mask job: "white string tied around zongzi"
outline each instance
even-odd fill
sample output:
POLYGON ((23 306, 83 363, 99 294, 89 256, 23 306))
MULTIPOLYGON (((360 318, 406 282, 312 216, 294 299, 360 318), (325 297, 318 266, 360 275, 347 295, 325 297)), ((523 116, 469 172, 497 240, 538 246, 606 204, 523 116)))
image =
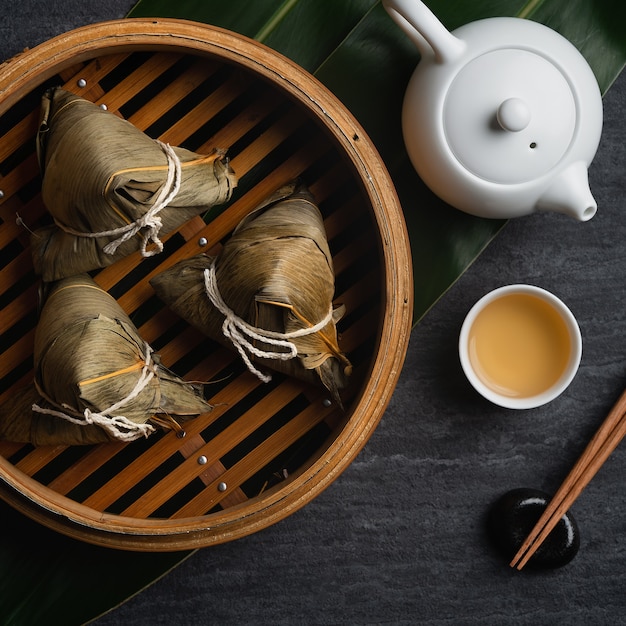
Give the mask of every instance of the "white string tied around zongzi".
POLYGON ((126 441, 132 441, 142 437, 146 437, 155 430, 153 426, 147 423, 136 423, 121 415, 111 415, 139 395, 154 376, 154 371, 151 366, 151 358, 152 348, 147 344, 144 364, 140 375, 134 387, 128 395, 104 410, 96 412, 86 407, 83 413, 84 419, 78 419, 64 412, 40 407, 36 404, 31 405, 33 411, 58 417, 77 425, 82 426, 93 424, 98 425, 117 440, 126 441))
POLYGON ((142 238, 140 249, 143 257, 148 257, 158 254, 163 251, 163 244, 158 236, 160 230, 162 226, 162 221, 158 213, 171 203, 180 190, 182 174, 182 169, 180 160, 171 146, 160 141, 156 141, 166 155, 168 168, 166 180, 164 184, 150 209, 142 216, 133 222, 115 229, 94 233, 80 232, 60 223, 56 223, 63 231, 76 236, 90 238, 97 238, 115 236, 120 236, 104 246, 103 251, 110 255, 114 254, 119 246, 143 229, 142 238), (149 251, 145 250, 149 242, 155 243, 155 248, 149 251))
POLYGON ((262 381, 268 383, 271 379, 271 375, 261 373, 251 362, 250 354, 260 358, 284 360, 288 360, 297 356, 297 347, 290 339, 313 334, 320 331, 331 321, 333 312, 331 307, 327 315, 321 321, 314 325, 289 332, 277 332, 255 327, 243 320, 224 302, 219 291, 217 283, 215 261, 204 272, 206 294, 211 302, 225 317, 222 327, 223 335, 230 340, 241 356, 248 369, 262 381), (257 348, 248 339, 260 341, 271 346, 286 348, 288 352, 279 352, 257 348))

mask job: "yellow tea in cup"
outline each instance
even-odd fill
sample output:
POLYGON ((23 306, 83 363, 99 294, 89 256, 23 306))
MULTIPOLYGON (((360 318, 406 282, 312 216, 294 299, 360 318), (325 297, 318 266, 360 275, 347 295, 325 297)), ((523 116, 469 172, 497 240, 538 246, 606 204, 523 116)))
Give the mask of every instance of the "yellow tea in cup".
POLYGON ((504 395, 515 397, 525 397, 539 394, 556 383, 563 374, 568 363, 571 351, 571 342, 567 326, 558 312, 544 300, 532 294, 513 293, 496 299, 487 304, 475 319, 469 334, 469 358, 475 372, 487 386, 504 395))
POLYGON ((512 408, 528 408, 541 405, 559 395, 572 380, 580 360, 580 331, 572 314, 560 300, 544 290, 528 285, 511 285, 494 291, 483 298, 472 308, 463 326, 459 347, 462 365, 470 381, 480 393, 495 403, 512 408))

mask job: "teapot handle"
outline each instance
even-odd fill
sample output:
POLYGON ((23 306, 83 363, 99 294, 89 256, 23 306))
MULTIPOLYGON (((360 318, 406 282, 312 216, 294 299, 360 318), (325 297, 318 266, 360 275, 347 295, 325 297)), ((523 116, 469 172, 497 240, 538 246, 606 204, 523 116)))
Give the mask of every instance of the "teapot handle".
POLYGON ((440 63, 453 62, 463 54, 465 49, 465 43, 450 33, 421 0, 383 0, 383 5, 391 17, 412 41, 417 47, 422 57, 434 57, 435 62, 440 63))

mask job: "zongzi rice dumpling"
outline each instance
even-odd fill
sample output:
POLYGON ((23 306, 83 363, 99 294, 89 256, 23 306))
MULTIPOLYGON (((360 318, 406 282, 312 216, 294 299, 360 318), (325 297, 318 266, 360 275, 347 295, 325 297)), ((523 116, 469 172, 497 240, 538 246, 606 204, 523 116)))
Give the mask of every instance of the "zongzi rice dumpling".
POLYGON ((333 310, 334 270, 321 214, 308 190, 295 182, 280 189, 241 221, 216 258, 202 254, 182 261, 150 280, 158 296, 180 316, 208 336, 238 351, 250 370, 266 382, 270 377, 257 368, 265 366, 309 382, 322 383, 340 404, 339 390, 346 386, 351 370, 351 364, 339 347, 336 326, 343 313, 343 306, 333 310))
POLYGON ((116 301, 87 275, 79 275, 51 284, 35 333, 34 360, 34 382, 0 406, 0 439, 41 445, 54 444, 89 444, 114 440, 131 441, 148 435, 155 430, 154 424, 182 431, 176 419, 192 417, 210 411, 212 407, 203 399, 201 387, 184 381, 165 368, 116 301))
POLYGON ((173 147, 152 139, 129 122, 76 95, 56 87, 46 92, 42 99, 40 123, 37 139, 37 152, 42 178, 42 199, 55 224, 35 230, 31 243, 35 269, 46 282, 108 266, 120 258, 138 250, 146 257, 163 250, 159 236, 174 230, 192 218, 229 199, 238 180, 220 149, 203 156, 180 147, 173 147))

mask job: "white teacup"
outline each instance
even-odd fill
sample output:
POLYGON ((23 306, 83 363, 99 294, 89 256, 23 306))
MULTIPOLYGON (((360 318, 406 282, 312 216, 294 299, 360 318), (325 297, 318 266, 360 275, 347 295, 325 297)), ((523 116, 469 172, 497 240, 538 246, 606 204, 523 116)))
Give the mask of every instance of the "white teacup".
POLYGON ((578 370, 582 353, 582 339, 577 321, 567 306, 552 293, 533 285, 517 284, 502 287, 488 293, 473 306, 465 318, 459 338, 459 354, 462 367, 469 381, 478 392, 493 403, 507 408, 526 409, 540 406, 554 399, 566 389, 578 370))

